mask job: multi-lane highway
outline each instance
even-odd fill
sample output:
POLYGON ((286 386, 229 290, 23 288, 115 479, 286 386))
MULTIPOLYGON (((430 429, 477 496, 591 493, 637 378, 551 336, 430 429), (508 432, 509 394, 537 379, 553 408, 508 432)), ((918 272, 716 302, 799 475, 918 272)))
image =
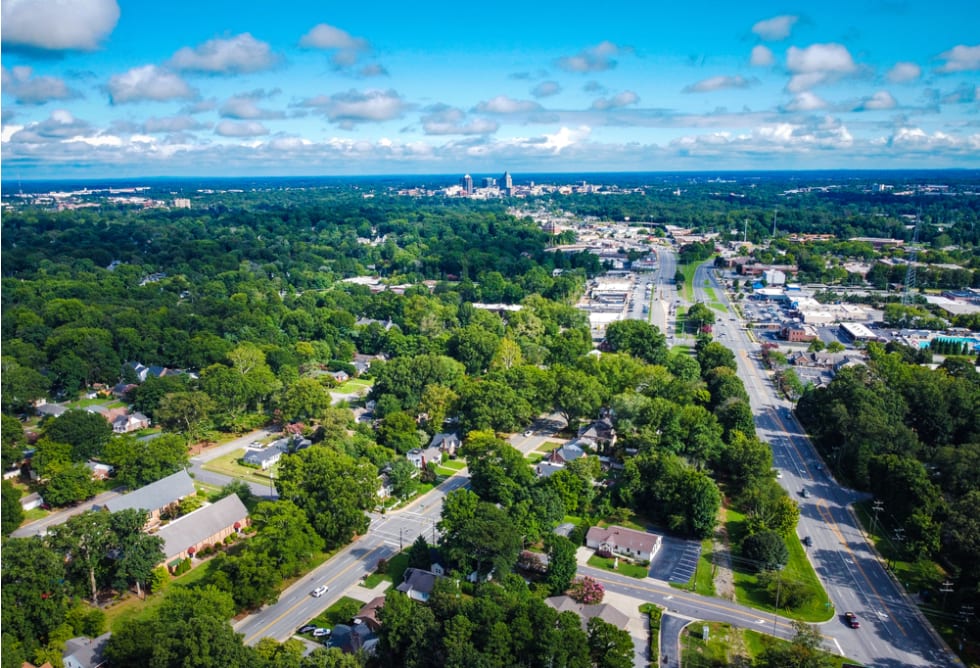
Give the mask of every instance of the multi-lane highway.
POLYGON ((751 340, 729 302, 725 291, 716 279, 710 261, 698 267, 695 279, 695 299, 707 303, 716 300, 728 308, 727 314, 719 313, 713 335, 735 353, 739 374, 749 394, 759 436, 772 445, 774 463, 781 476, 779 481, 800 506, 799 537, 810 537, 808 556, 835 607, 835 616, 820 627, 829 646, 847 656, 873 666, 916 666, 963 665, 946 648, 910 599, 893 580, 863 533, 850 505, 862 496, 840 485, 832 478, 796 419, 790 402, 779 397, 759 356, 759 347, 751 340), (845 625, 843 613, 853 611, 862 623, 858 630, 845 625), (712 288, 715 299, 710 299, 706 287, 712 288))

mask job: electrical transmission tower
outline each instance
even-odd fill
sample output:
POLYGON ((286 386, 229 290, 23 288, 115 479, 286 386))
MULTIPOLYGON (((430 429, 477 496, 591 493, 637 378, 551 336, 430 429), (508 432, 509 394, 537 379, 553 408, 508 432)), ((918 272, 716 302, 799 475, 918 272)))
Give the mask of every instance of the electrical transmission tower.
POLYGON ((908 262, 903 295, 902 300, 902 305, 909 305, 913 302, 912 291, 915 287, 916 279, 916 270, 915 265, 918 248, 919 229, 921 218, 921 213, 916 218, 912 241, 908 248, 907 261, 908 262))

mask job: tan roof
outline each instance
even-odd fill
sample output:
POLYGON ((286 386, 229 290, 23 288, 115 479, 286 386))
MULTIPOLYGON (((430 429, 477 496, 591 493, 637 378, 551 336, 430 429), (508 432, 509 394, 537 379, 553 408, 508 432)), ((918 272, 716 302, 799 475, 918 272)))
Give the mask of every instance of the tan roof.
POLYGON ((602 527, 595 526, 589 529, 586 537, 588 542, 595 541, 601 543, 608 543, 622 549, 627 548, 632 552, 652 552, 662 539, 659 535, 642 532, 618 526, 602 527))
POLYGON ((583 628, 587 626, 588 620, 597 617, 618 628, 624 629, 629 621, 629 617, 618 609, 609 604, 587 605, 578 603, 569 596, 555 596, 544 599, 547 604, 559 613, 567 611, 574 612, 582 618, 583 628))

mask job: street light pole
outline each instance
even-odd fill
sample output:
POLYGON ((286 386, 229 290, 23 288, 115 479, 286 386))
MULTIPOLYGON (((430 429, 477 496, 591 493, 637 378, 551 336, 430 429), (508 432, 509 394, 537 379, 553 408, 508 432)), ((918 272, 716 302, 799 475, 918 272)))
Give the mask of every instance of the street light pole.
POLYGON ((875 500, 873 503, 873 508, 874 512, 872 528, 872 538, 875 534, 879 513, 883 508, 883 501, 879 500, 875 500))

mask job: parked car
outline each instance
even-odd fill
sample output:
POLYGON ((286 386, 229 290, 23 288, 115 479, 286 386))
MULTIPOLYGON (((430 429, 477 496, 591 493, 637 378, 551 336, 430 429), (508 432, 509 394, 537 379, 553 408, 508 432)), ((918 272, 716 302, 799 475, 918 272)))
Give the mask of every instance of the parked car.
POLYGON ((321 627, 314 629, 312 633, 313 637, 325 637, 330 635, 332 629, 321 627))
POLYGON ((297 631, 298 634, 313 632, 317 627, 311 624, 307 624, 299 628, 297 631))
POLYGON ((320 585, 311 592, 312 597, 319 597, 328 592, 328 585, 320 585))
POLYGON ((845 613, 844 617, 846 622, 850 628, 855 629, 860 627, 859 621, 854 613, 849 611, 845 613))
POLYGON ((534 432, 533 431, 532 429, 529 429, 525 431, 524 430, 523 435, 524 437, 528 437, 532 436, 534 432))
POLYGON ((809 498, 810 496, 808 489, 804 488, 801 491, 801 496, 804 498, 809 498))
POLYGON ((804 545, 808 547, 812 546, 812 540, 810 536, 805 536, 802 541, 804 545))

